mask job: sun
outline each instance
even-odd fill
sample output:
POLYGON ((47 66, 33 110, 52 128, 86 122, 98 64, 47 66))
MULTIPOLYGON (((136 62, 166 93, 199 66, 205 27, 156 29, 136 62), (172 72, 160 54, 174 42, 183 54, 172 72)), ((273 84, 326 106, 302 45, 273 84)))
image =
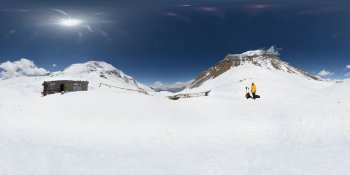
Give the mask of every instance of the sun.
POLYGON ((70 18, 68 19, 64 19, 59 22, 60 25, 67 27, 72 27, 80 25, 83 21, 76 19, 70 18))

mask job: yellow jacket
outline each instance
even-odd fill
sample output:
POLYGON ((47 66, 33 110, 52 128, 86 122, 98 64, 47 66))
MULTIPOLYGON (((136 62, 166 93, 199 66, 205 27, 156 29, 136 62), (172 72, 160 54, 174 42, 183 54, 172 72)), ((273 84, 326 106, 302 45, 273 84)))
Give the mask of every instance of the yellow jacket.
POLYGON ((256 93, 256 87, 254 83, 253 83, 251 87, 251 93, 256 93))

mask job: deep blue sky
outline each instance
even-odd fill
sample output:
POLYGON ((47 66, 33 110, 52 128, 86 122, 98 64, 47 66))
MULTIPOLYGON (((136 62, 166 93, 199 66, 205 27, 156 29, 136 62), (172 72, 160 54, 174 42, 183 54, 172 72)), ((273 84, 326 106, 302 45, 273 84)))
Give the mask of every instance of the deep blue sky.
POLYGON ((61 69, 74 63, 96 60, 106 61, 142 82, 149 84, 158 80, 165 82, 185 81, 195 78, 198 74, 223 58, 226 54, 237 53, 262 48, 267 48, 273 45, 281 48, 281 58, 296 67, 300 67, 312 73, 317 73, 323 69, 336 73, 333 77, 343 77, 346 72, 345 66, 350 64, 350 1, 337 1, 307 0, 298 2, 294 0, 274 1, 201 0, 178 1, 173 0, 135 1, 92 1, 70 1, 62 0, 54 2, 43 0, 32 1, 0 0, 0 62, 17 60, 23 57, 33 60, 37 65, 51 71, 61 69), (65 27, 55 24, 55 20, 67 18, 64 13, 72 18, 83 20, 84 24, 74 27, 65 27))

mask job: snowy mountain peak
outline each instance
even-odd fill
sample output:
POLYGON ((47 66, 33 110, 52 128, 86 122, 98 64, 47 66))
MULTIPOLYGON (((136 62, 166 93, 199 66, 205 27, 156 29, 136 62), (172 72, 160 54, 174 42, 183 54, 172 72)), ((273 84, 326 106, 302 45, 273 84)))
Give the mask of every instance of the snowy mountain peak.
POLYGON ((89 62, 77 64, 74 64, 66 68, 62 71, 62 73, 69 74, 79 74, 90 73, 94 72, 99 73, 102 75, 106 73, 110 73, 114 72, 114 74, 119 76, 120 77, 126 76, 124 73, 113 66, 112 65, 105 62, 99 61, 89 61, 89 62))
POLYGON ((287 63, 280 60, 278 52, 268 49, 270 50, 258 50, 248 51, 241 54, 228 54, 224 59, 220 61, 212 67, 205 71, 201 73, 189 87, 189 88, 193 88, 201 86, 206 81, 217 77, 229 70, 238 67, 245 65, 251 65, 274 71, 282 71, 287 73, 294 74, 304 77, 304 78, 318 80, 318 78, 300 69, 295 68, 291 66, 287 63))
POLYGON ((151 89, 146 86, 139 83, 130 76, 127 75, 123 72, 112 65, 102 61, 90 61, 83 63, 73 64, 62 71, 56 72, 51 75, 52 79, 74 79, 85 80, 89 81, 91 86, 98 87, 100 83, 102 83, 130 89, 147 89, 147 90, 151 89))
POLYGON ((125 82, 130 83, 136 84, 136 83, 133 79, 133 78, 127 75, 120 70, 116 68, 110 64, 107 63, 102 61, 89 61, 85 63, 73 64, 62 71, 57 73, 56 75, 67 76, 82 76, 88 74, 98 76, 105 79, 112 79, 119 78, 124 80, 125 82))

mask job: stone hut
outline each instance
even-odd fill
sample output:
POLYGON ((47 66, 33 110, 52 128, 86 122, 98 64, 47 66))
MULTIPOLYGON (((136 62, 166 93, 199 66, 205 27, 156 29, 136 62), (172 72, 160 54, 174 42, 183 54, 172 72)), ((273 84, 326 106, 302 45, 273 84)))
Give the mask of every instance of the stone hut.
POLYGON ((56 81, 44 81, 44 83, 42 84, 44 88, 42 93, 44 96, 48 94, 60 93, 76 91, 87 91, 89 82, 87 81, 82 81, 64 80, 58 80, 56 81))

